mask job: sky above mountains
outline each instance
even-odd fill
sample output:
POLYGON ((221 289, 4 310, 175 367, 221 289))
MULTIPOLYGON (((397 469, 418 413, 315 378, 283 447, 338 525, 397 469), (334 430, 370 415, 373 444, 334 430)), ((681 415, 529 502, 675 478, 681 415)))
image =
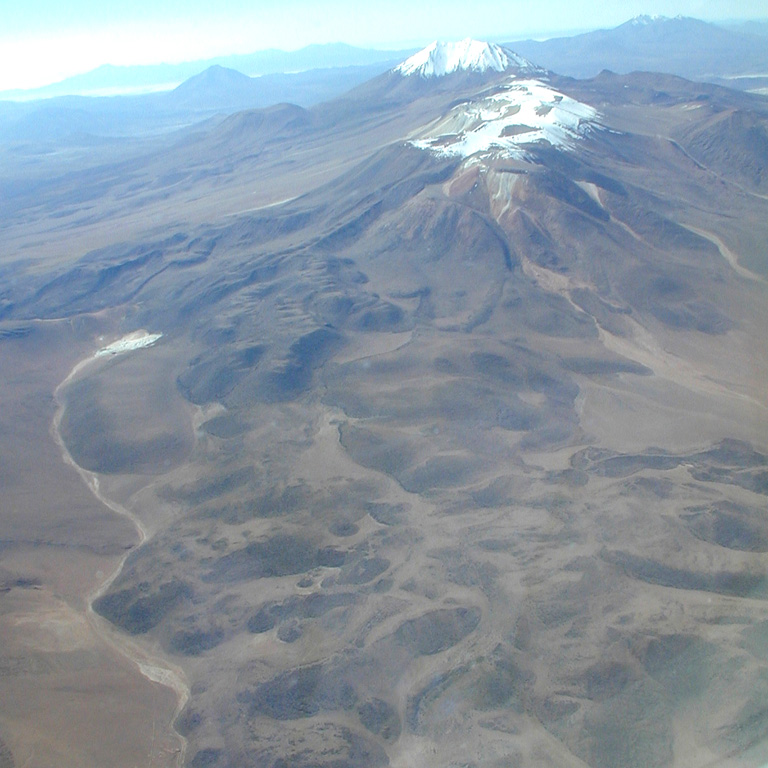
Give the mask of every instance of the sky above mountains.
POLYGON ((115 0, 106 3, 101 0, 28 0, 22 3, 6 3, 0 28, 0 90, 38 87, 106 64, 125 65, 185 61, 272 48, 295 49, 314 43, 344 42, 365 47, 418 47, 437 39, 457 40, 469 36, 482 39, 505 40, 615 26, 638 14, 686 15, 709 20, 762 18, 766 16, 765 0, 631 0, 596 0, 580 5, 567 0, 539 0, 535 5, 526 0, 476 0, 469 5, 463 0, 444 0, 440 2, 335 0, 319 3, 308 0, 221 0, 215 4, 205 0, 115 0))

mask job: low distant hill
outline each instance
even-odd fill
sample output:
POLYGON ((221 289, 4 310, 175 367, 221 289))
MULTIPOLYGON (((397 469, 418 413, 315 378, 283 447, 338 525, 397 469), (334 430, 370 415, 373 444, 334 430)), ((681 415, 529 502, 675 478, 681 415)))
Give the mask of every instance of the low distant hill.
POLYGON ((385 61, 375 64, 319 69, 287 74, 279 73, 251 78, 235 70, 215 65, 189 79, 171 91, 131 96, 91 97, 76 95, 22 102, 0 101, 0 143, 35 143, 58 142, 82 144, 97 141, 100 137, 135 136, 171 131, 220 115, 287 102, 306 107, 334 98, 389 69, 397 61, 385 61))

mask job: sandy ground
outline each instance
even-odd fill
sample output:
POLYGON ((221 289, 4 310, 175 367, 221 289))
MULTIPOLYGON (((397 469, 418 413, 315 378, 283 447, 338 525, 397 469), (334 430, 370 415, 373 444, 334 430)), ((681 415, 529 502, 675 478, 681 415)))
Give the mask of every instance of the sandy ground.
POLYGON ((0 347, 0 366, 7 374, 0 381, 4 411, 2 418, 3 515, 0 519, 0 675, 0 735, 11 752, 16 765, 31 768, 99 768, 140 765, 179 766, 184 746, 169 725, 180 701, 176 692, 151 680, 152 674, 126 655, 88 610, 91 599, 116 571, 138 539, 135 526, 106 508, 62 459, 60 449, 48 434, 56 404, 50 395, 80 357, 89 359, 97 345, 74 336, 68 323, 37 325, 33 339, 7 340, 0 347))

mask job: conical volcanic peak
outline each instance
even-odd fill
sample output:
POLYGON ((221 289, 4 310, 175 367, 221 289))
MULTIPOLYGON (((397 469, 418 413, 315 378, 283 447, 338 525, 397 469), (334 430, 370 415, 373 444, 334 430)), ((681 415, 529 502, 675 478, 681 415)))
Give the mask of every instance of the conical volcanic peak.
POLYGON ((511 51, 495 44, 468 38, 459 42, 448 42, 436 41, 398 65, 393 71, 404 76, 418 76, 424 78, 440 77, 459 71, 485 72, 489 70, 500 72, 512 69, 533 72, 539 70, 535 65, 511 51))

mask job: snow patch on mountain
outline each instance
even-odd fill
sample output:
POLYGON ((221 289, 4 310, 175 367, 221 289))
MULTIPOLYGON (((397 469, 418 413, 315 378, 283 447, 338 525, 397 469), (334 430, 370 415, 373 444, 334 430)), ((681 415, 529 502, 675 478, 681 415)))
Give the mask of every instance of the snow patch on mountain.
POLYGON ((462 71, 484 72, 490 70, 501 72, 514 68, 526 71, 538 71, 537 67, 527 60, 511 51, 495 44, 468 39, 458 42, 448 42, 436 41, 395 67, 393 72, 406 76, 416 75, 424 78, 439 77, 455 72, 462 71))
POLYGON ((662 15, 651 15, 645 14, 634 17, 622 27, 627 25, 636 26, 650 26, 673 21, 678 22, 684 20, 684 16, 680 15, 669 17, 662 15))
POLYGON ((162 336, 162 333, 151 334, 143 330, 140 330, 127 335, 103 348, 99 349, 93 357, 116 356, 128 352, 153 346, 162 336))
POLYGON ((667 17, 660 15, 651 15, 645 14, 634 17, 630 22, 632 26, 647 26, 655 22, 667 20, 667 17))
POLYGON ((529 145, 543 143, 562 148, 568 148, 598 126, 599 113, 594 108, 561 93, 541 81, 512 79, 500 89, 489 95, 456 106, 442 118, 424 130, 421 136, 411 141, 412 145, 442 156, 468 157, 482 153, 490 153, 508 157, 526 158, 529 145))

